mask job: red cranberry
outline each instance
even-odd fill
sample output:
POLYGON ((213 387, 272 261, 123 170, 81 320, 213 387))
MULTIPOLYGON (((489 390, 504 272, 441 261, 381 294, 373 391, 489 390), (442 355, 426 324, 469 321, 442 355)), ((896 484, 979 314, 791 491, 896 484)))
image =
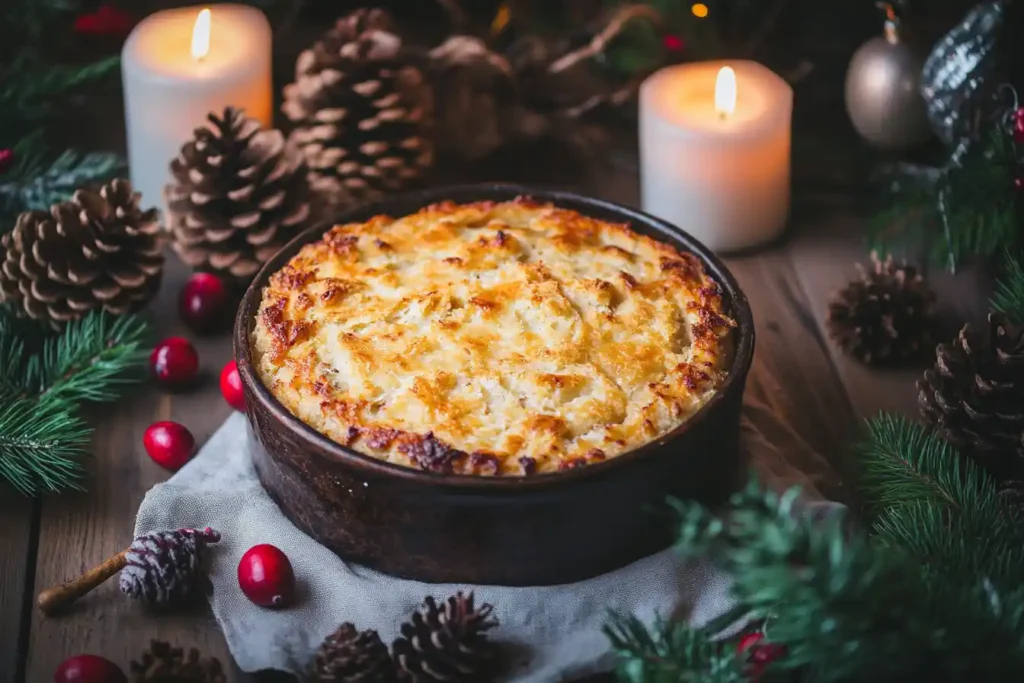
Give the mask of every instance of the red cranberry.
POLYGON ((194 273, 186 283, 181 292, 179 300, 179 312, 182 319, 193 330, 204 332, 214 331, 228 327, 231 319, 228 308, 229 293, 223 281, 216 276, 208 273, 194 273))
POLYGON ((53 679, 54 683, 126 683, 126 676, 118 666, 109 660, 99 656, 90 654, 80 654, 64 660, 55 671, 53 679))
POLYGON ((238 370, 236 361, 232 360, 225 365, 220 376, 220 387, 222 395, 229 405, 239 411, 245 411, 246 407, 243 389, 238 370))
POLYGON ((162 421, 154 423, 147 428, 144 434, 143 443, 148 454, 156 463, 168 470, 176 471, 192 458, 195 451, 195 439, 189 430, 181 424, 171 421, 162 421))
POLYGON ((281 607, 289 605, 294 598, 295 580, 293 569, 287 556, 278 548, 269 544, 261 544, 252 547, 242 557, 238 566, 238 582, 243 593, 255 604, 266 607, 281 607))
POLYGON ((181 337, 171 337, 159 342, 150 355, 150 368, 154 377, 163 384, 173 387, 180 387, 193 381, 198 373, 199 361, 197 352, 193 345, 186 339, 181 337))

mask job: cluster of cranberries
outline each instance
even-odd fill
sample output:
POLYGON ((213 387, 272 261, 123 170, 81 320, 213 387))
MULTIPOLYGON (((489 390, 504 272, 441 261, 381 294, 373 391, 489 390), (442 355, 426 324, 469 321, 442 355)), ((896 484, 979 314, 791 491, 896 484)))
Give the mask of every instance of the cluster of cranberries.
MULTIPOLYGON (((198 332, 211 332, 223 327, 230 318, 228 311, 229 294, 223 282, 213 274, 197 273, 191 277, 183 289, 179 301, 179 313, 189 327, 198 332)), ((157 344, 150 356, 150 371, 155 380, 169 389, 182 389, 194 384, 199 372, 199 356, 193 344, 187 338, 175 336, 167 338, 157 344)), ((176 471, 192 457, 195 451, 195 439, 187 427, 172 421, 160 421, 149 426, 144 433, 143 442, 145 450, 156 463, 169 470, 176 471)), ((245 404, 236 363, 233 359, 223 367, 220 376, 221 392, 227 403, 237 410, 245 411, 245 404)))

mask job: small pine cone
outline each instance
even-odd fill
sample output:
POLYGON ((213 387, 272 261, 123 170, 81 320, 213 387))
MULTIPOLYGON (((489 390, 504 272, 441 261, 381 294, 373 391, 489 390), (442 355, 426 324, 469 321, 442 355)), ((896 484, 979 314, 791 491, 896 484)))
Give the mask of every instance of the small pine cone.
POLYGON ((367 630, 360 633, 352 623, 344 623, 323 641, 317 651, 310 675, 311 680, 317 683, 393 683, 396 679, 395 668, 387 649, 375 630, 367 630))
POLYGON ((294 128, 289 138, 303 153, 312 172, 314 187, 335 204, 373 199, 386 192, 400 189, 418 179, 433 162, 432 134, 433 93, 421 70, 406 53, 399 37, 391 32, 391 18, 380 9, 360 9, 342 18, 313 47, 302 52, 296 62, 296 82, 285 86, 282 110, 294 128))
POLYGON ((491 681, 494 677, 498 666, 497 648, 487 637, 486 631, 497 626, 498 622, 492 617, 493 607, 486 603, 478 610, 474 608, 474 597, 471 592, 467 597, 460 592, 439 606, 432 597, 427 597, 417 612, 413 613, 411 620, 401 625, 401 636, 393 644, 393 653, 399 672, 399 680, 414 683, 428 683, 438 681, 457 681, 462 683, 491 681))
POLYGON ((0 303, 9 303, 16 311, 58 328, 68 321, 80 318, 93 310, 102 309, 117 315, 139 309, 153 298, 159 288, 163 271, 160 230, 155 209, 140 210, 138 195, 127 180, 115 179, 95 193, 78 189, 70 200, 53 205, 49 211, 29 211, 19 215, 14 228, 0 239, 0 303))
POLYGON ((130 683, 226 683, 227 679, 220 662, 215 658, 202 658, 198 650, 192 648, 186 653, 180 648, 175 648, 166 642, 153 640, 149 650, 144 652, 140 661, 132 661, 130 665, 130 683))
POLYGON ((173 181, 165 187, 164 194, 169 210, 169 226, 174 250, 185 263, 194 269, 213 272, 237 280, 245 281, 256 273, 261 265, 307 225, 314 214, 307 170, 299 152, 289 147, 280 131, 262 129, 260 123, 234 107, 227 107, 221 117, 210 113, 207 126, 195 129, 193 139, 186 143, 170 166, 173 181))
POLYGON ((891 257, 882 262, 872 253, 872 270, 868 273, 858 264, 861 275, 835 294, 829 305, 827 323, 829 334, 845 352, 869 364, 884 365, 901 363, 919 358, 931 344, 934 327, 933 315, 934 293, 914 267, 904 264, 896 267, 891 257))
POLYGON ((948 441, 975 458, 999 480, 1019 472, 1024 462, 1024 326, 1012 326, 1001 314, 989 314, 987 327, 980 329, 967 324, 953 343, 939 345, 936 350, 936 364, 918 381, 919 405, 923 415, 948 441))
POLYGON ((127 564, 121 572, 119 583, 121 591, 134 598, 143 600, 148 603, 161 606, 189 596, 195 590, 201 579, 200 573, 203 553, 206 545, 219 542, 220 534, 208 527, 202 530, 192 529, 181 529, 174 531, 160 531, 143 534, 134 539, 126 554, 127 564))

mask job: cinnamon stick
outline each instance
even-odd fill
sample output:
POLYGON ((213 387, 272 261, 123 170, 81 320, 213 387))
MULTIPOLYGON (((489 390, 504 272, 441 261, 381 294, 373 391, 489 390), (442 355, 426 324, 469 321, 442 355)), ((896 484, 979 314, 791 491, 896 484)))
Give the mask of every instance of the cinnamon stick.
POLYGON ((129 549, 125 549, 77 578, 57 586, 51 587, 41 592, 37 599, 37 604, 40 610, 49 615, 53 614, 68 606, 81 597, 98 586, 125 567, 127 563, 126 555, 129 549))

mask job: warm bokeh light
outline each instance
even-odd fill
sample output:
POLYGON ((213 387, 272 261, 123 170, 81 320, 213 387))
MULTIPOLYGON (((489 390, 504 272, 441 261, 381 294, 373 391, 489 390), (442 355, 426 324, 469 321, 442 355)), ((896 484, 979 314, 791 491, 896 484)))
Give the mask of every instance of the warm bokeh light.
POLYGON ((704 18, 708 16, 709 10, 706 4, 700 3, 696 3, 692 5, 691 10, 693 15, 698 18, 704 18))
POLYGON ((211 9, 204 9, 199 12, 195 22, 192 35, 191 52, 193 59, 197 60, 201 60, 208 54, 210 45, 211 21, 211 9))
POLYGON ((723 117, 727 116, 733 113, 735 109, 737 96, 736 72, 730 67, 727 66, 720 69, 716 78, 715 93, 715 110, 723 117))

